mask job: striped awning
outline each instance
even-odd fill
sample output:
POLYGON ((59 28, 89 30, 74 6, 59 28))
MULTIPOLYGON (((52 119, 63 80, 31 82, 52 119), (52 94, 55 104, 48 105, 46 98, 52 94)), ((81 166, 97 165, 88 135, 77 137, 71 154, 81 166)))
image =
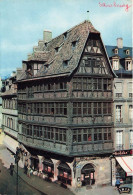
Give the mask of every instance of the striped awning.
POLYGON ((116 159, 120 165, 126 173, 127 176, 133 176, 133 156, 126 156, 122 157, 116 157, 116 159))

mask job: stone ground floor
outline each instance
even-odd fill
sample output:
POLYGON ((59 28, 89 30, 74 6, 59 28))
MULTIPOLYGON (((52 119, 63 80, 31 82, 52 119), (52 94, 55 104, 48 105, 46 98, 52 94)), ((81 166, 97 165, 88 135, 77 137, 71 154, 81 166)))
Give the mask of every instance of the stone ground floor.
POLYGON ((32 149, 26 149, 22 144, 20 147, 22 152, 21 153, 21 158, 19 164, 21 167, 25 168, 29 166, 33 169, 33 174, 37 174, 43 178, 50 180, 53 182, 57 181, 58 182, 63 184, 64 185, 73 187, 94 186, 100 186, 107 185, 111 184, 111 164, 109 156, 105 156, 85 157, 87 156, 81 157, 77 157, 71 158, 63 156, 49 154, 44 152, 39 151, 32 149))
MULTIPOLYGON (((109 185, 98 185, 98 184, 97 180, 94 185, 85 185, 81 187, 77 186, 73 187, 70 185, 68 185, 68 187, 71 191, 71 192, 67 190, 69 189, 60 188, 60 186, 55 182, 51 182, 45 181, 42 177, 41 179, 41 175, 36 176, 32 175, 29 180, 25 173, 24 175, 24 170, 23 168, 19 168, 19 175, 28 185, 32 186, 38 190, 49 195, 53 195, 53 191, 55 195, 64 194, 70 194, 74 193, 76 195, 98 195, 96 194, 103 195, 117 195, 119 194, 115 187, 113 187, 109 185)), ((0 154, 2 161, 3 162, 5 167, 9 168, 10 163, 14 161, 14 156, 2 145, 3 139, 1 135, 0 136, 0 146, 1 144, 0 154)), ((103 163, 101 164, 100 160, 104 162, 104 160, 99 158, 97 163, 93 163, 95 159, 90 159, 91 165, 95 167, 94 177, 96 177, 97 178, 99 174, 96 174, 95 172, 99 171, 96 168, 99 163, 100 163, 101 167, 98 168, 102 171, 104 171, 104 169, 108 168, 109 164, 105 166, 103 165, 107 163, 103 163)), ((77 161, 74 165, 79 166, 79 170, 82 170, 83 167, 85 167, 84 165, 88 164, 88 159, 81 159, 77 159, 77 161)), ((28 152, 26 156, 23 156, 23 161, 21 159, 20 164, 20 166, 24 165, 21 163, 24 162, 24 158, 25 160, 27 156, 28 162, 29 160, 34 161, 29 158, 28 159, 28 152)), ((36 158, 37 162, 39 159, 42 159, 42 157, 38 157, 38 160, 36 158)), ((67 163, 71 168, 71 162, 69 165, 66 161, 66 165, 67 163)), ((103 179, 100 183, 104 183, 103 179)), ((104 173, 106 177, 106 172, 104 172, 104 173)), ((89 169, 90 167, 89 165, 89 167, 87 166, 89 169)), ((50 168, 49 171, 47 172, 50 172, 50 168)), ((41 168, 40 166, 39 169, 41 168)), ((78 179, 78 174, 77 177, 78 179)))

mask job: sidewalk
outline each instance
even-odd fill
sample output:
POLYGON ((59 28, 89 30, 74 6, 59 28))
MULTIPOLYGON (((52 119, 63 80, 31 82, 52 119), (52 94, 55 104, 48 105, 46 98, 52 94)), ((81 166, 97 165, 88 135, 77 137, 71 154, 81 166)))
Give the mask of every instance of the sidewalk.
MULTIPOLYGON (((58 184, 50 182, 48 182, 41 178, 37 176, 31 175, 30 179, 25 173, 24 175, 24 169, 18 167, 18 173, 19 177, 29 185, 39 191, 43 194, 52 195, 73 195, 73 194, 69 189, 65 189, 58 184)), ((17 169, 16 165, 14 170, 16 173, 16 167, 17 169)))

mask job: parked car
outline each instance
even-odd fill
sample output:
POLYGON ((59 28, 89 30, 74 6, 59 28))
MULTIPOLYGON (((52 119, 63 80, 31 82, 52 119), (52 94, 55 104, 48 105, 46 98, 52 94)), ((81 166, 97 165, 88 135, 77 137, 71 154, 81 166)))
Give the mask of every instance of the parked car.
POLYGON ((122 184, 119 188, 118 190, 120 194, 124 193, 128 193, 132 192, 132 186, 133 184, 122 184))

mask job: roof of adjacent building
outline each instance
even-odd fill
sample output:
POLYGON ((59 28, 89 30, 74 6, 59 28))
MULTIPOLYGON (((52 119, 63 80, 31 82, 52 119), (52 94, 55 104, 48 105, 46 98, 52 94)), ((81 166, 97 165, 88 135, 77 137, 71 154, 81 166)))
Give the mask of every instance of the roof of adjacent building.
POLYGON ((117 54, 121 59, 125 58, 132 57, 132 47, 127 47, 119 48, 116 46, 111 46, 107 45, 105 46, 109 57, 112 57, 117 55, 114 53, 114 49, 118 49, 118 54, 117 54), (129 50, 129 55, 126 54, 126 51, 129 50))
POLYGON ((133 73, 133 70, 125 70, 125 63, 123 63, 123 60, 128 58, 132 59, 132 47, 126 47, 124 46, 123 48, 119 48, 116 46, 112 46, 106 45, 105 48, 106 46, 106 50, 108 55, 110 59, 113 57, 118 57, 120 59, 119 62, 119 70, 115 70, 113 71, 117 74, 116 75, 122 78, 123 77, 132 77, 133 73), (118 54, 115 54, 114 51, 116 49, 118 49, 118 54), (129 54, 127 55, 126 51, 129 50, 129 54))
MULTIPOLYGON (((27 62, 34 61, 39 61, 43 62, 43 65, 34 77, 34 78, 41 77, 46 77, 54 75, 70 75, 78 65, 85 45, 88 37, 89 33, 93 33, 100 34, 93 26, 91 22, 86 20, 85 21, 75 26, 69 30, 57 37, 53 39, 46 44, 48 45, 44 47, 44 51, 33 52, 32 56, 27 61, 27 62), (63 65, 63 61, 68 61, 69 65, 65 67, 63 65), (75 48, 73 50, 72 45, 73 41, 77 43, 75 48), (67 38, 65 39, 63 34, 67 34, 67 38), (56 49, 57 50, 59 51, 57 53, 56 49)), ((18 80, 26 79, 27 75, 25 71, 18 80)))

